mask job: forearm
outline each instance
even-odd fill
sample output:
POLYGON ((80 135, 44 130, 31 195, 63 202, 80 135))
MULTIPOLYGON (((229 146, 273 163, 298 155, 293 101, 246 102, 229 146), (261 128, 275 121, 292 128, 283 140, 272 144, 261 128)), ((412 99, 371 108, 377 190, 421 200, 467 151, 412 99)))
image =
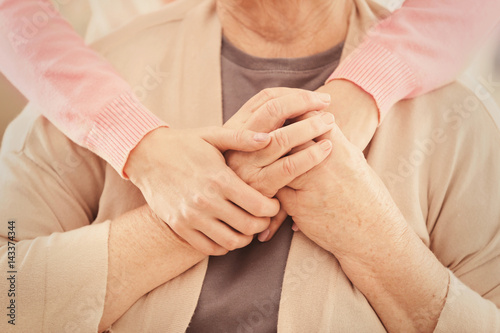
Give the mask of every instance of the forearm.
POLYGON ((83 40, 59 14, 49 0, 28 0, 24 1, 10 0, 0 0, 0 71, 33 103, 39 105, 42 113, 69 138, 105 159, 121 174, 128 155, 146 134, 164 124, 154 115, 135 97, 129 84, 116 73, 112 66, 94 51, 85 45, 83 40), (33 22, 38 16, 47 19, 41 28, 33 22), (96 81, 99 85, 96 90, 96 81))
MULTIPOLYGON (((432 332, 436 326, 445 303, 449 280, 448 272, 432 253, 400 216, 391 229, 382 228, 372 235, 367 235, 365 240, 368 245, 354 256, 338 256, 342 268, 351 281, 366 297, 389 332, 432 332)), ((383 223, 393 223, 391 220, 383 223)))
POLYGON ((382 118, 395 103, 404 98, 417 96, 437 88, 453 80, 462 68, 481 40, 485 38, 500 21, 500 2, 492 0, 481 2, 470 0, 457 1, 451 0, 434 1, 430 0, 409 0, 404 2, 403 7, 371 29, 367 37, 335 71, 329 79, 344 79, 354 82, 374 97, 380 110, 382 118))
POLYGON ((176 236, 172 230, 162 221, 153 214, 148 206, 142 206, 112 221, 110 231, 109 244, 108 271, 106 296, 103 314, 99 327, 100 331, 106 329, 122 315, 142 296, 162 284, 178 276, 203 259, 204 255, 196 251, 186 243, 176 236))

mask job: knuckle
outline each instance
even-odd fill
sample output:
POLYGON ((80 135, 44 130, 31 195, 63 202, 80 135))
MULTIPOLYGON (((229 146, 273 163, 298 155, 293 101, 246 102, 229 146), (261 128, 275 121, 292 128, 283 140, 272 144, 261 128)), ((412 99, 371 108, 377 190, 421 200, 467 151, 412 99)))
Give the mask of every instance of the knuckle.
POLYGON ((314 164, 318 164, 321 160, 321 155, 319 154, 317 149, 308 149, 306 152, 306 158, 314 164))
POLYGON ((283 160, 283 173, 287 176, 293 176, 295 175, 297 171, 297 167, 295 162, 289 157, 285 157, 283 160))
POLYGON ((283 149, 289 148, 290 142, 288 135, 281 129, 277 129, 273 134, 275 140, 278 145, 283 149))
POLYGON ((274 90, 271 88, 268 88, 264 89, 259 92, 260 98, 262 98, 264 100, 274 99, 275 97, 274 90))
POLYGON ((316 99, 312 92, 303 91, 299 93, 300 98, 304 101, 306 105, 314 104, 316 103, 316 99))
POLYGON ((226 255, 229 251, 226 249, 220 246, 217 246, 215 250, 213 251, 211 255, 214 256, 221 256, 226 255))
POLYGON ((167 223, 175 233, 182 237, 181 232, 182 234, 182 229, 183 223, 177 218, 172 218, 170 219, 169 219, 168 223, 167 223))
POLYGON ((241 228, 240 232, 248 236, 253 235, 257 232, 256 230, 255 223, 251 220, 249 220, 245 222, 241 228))
POLYGON ((205 195, 201 194, 195 194, 193 198, 193 203, 196 208, 201 210, 210 208, 210 201, 205 195))
POLYGON ((244 132, 246 132, 242 129, 238 129, 238 130, 233 131, 232 136, 233 141, 236 143, 242 143, 244 138, 244 132))
POLYGON ((266 102, 265 107, 265 109, 269 117, 275 118, 279 117, 282 113, 282 109, 283 111, 281 104, 278 100, 274 99, 273 99, 266 102))
POLYGON ((265 209, 264 205, 261 201, 257 201, 253 203, 253 205, 254 215, 258 217, 264 217, 265 215, 265 209))
POLYGON ((276 193, 279 189, 275 189, 278 187, 273 180, 270 179, 265 182, 262 182, 257 185, 259 186, 254 186, 254 188, 258 190, 260 193, 269 198, 272 198, 276 193))
POLYGON ((213 255, 215 250, 214 246, 211 245, 213 244, 208 244, 201 246, 199 249, 199 251, 203 253, 203 254, 208 256, 213 255))
POLYGON ((323 122, 319 116, 317 116, 315 117, 310 119, 310 122, 309 120, 311 131, 315 134, 320 133, 324 127, 323 124, 323 122))
POLYGON ((233 251, 244 246, 244 243, 241 238, 237 236, 233 236, 226 240, 224 248, 230 251, 233 251))
POLYGON ((242 248, 248 245, 252 242, 253 238, 253 235, 249 235, 251 236, 243 236, 242 239, 240 248, 242 248))
POLYGON ((211 189, 215 191, 220 191, 224 186, 223 178, 224 180, 224 178, 222 174, 218 174, 214 175, 207 180, 207 186, 211 189))
POLYGON ((201 252, 206 255, 221 255, 218 253, 221 253, 221 250, 225 250, 220 246, 214 243, 210 243, 212 242, 206 244, 202 247, 201 252))
MULTIPOLYGON (((240 152, 235 151, 231 151, 229 154, 225 155, 226 161, 227 166, 232 170, 241 178, 242 173, 244 172, 246 165, 244 155, 240 152)), ((231 181, 231 177, 227 176, 228 177, 221 177, 220 176, 221 180, 226 180, 216 186, 220 186, 220 188, 224 188, 225 185, 231 181)))

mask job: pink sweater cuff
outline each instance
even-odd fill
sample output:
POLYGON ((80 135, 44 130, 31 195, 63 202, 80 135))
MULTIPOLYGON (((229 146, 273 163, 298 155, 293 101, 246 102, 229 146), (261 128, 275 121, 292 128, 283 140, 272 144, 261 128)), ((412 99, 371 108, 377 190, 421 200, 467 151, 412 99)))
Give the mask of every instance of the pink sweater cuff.
POLYGON ((136 97, 130 94, 123 94, 110 102, 97 117, 91 130, 85 140, 86 147, 110 163, 113 168, 124 178, 128 178, 123 170, 127 161, 129 154, 148 133, 160 127, 167 127, 167 125, 148 110, 142 104, 136 97))
POLYGON ((359 86, 373 97, 379 109, 380 117, 378 118, 382 121, 387 112, 396 102, 409 96, 418 85, 416 77, 409 67, 395 55, 383 47, 367 39, 350 55, 339 66, 332 75, 328 78, 327 82, 337 79, 342 79, 350 81, 359 86))

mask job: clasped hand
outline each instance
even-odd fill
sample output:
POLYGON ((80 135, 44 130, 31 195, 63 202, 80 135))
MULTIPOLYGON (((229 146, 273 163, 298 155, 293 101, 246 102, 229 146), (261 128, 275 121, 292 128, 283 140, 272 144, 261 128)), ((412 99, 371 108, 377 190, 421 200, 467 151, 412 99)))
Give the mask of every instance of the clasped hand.
POLYGON ((329 95, 294 89, 276 88, 263 91, 247 102, 223 128, 213 127, 188 130, 160 128, 147 135, 131 154, 125 170, 130 179, 142 192, 152 211, 172 229, 179 237, 201 252, 208 255, 222 255, 232 250, 248 245, 255 235, 268 229, 271 217, 276 215, 280 209, 278 200, 272 198, 278 190, 297 177, 320 163, 330 153, 331 145, 327 140, 313 145, 305 150, 289 156, 285 156, 291 149, 325 133, 333 127, 334 121, 331 115, 318 115, 287 127, 281 128, 286 119, 328 107, 329 95), (230 150, 226 155, 229 165, 235 169, 236 173, 227 165, 223 154, 230 150))
POLYGON ((232 250, 248 245, 257 233, 261 241, 270 240, 289 212, 304 233, 321 246, 328 247, 325 235, 335 235, 324 231, 337 208, 332 206, 330 200, 357 205, 352 198, 373 193, 367 202, 378 202, 378 193, 384 189, 365 161, 360 150, 347 141, 336 125, 332 114, 320 111, 327 109, 330 102, 330 95, 297 89, 283 88, 265 89, 248 101, 222 128, 216 127, 187 130, 161 128, 150 133, 133 152, 128 166, 125 170, 133 181, 141 190, 150 207, 181 239, 206 255, 222 255, 232 250), (360 175, 368 175, 358 184, 351 181, 352 191, 342 199, 337 193, 345 188, 345 178, 360 179, 360 175), (359 161, 360 168, 348 169, 352 161, 359 161), (297 119, 292 124, 282 127, 287 119, 297 119), (336 158, 330 156, 333 138, 336 158), (350 169, 354 174, 340 176, 350 169), (302 215, 301 207, 311 215, 302 215), (282 202, 282 210, 278 201, 275 196, 282 202), (377 184, 371 188, 366 184, 377 184), (319 228, 318 221, 323 222, 319 228))

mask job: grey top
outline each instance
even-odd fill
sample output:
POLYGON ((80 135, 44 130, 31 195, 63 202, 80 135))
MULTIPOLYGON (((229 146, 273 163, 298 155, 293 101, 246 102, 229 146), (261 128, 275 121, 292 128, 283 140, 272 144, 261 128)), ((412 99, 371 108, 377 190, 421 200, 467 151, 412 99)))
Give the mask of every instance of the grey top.
MULTIPOLYGON (((247 247, 233 251, 222 257, 210 257, 198 304, 187 332, 192 333, 215 332, 219 333, 230 332, 244 333, 259 332, 276 332, 281 291, 285 267, 293 233, 291 229, 291 219, 288 218, 273 239, 266 243, 261 243, 256 239, 247 247)), ((340 44, 325 52, 308 57, 288 59, 280 58, 269 59, 255 57, 242 52, 223 37, 221 54, 222 90, 224 122, 231 118, 246 101, 263 89, 271 87, 288 87, 314 90, 320 87, 337 66, 341 55, 343 44, 340 44)))

